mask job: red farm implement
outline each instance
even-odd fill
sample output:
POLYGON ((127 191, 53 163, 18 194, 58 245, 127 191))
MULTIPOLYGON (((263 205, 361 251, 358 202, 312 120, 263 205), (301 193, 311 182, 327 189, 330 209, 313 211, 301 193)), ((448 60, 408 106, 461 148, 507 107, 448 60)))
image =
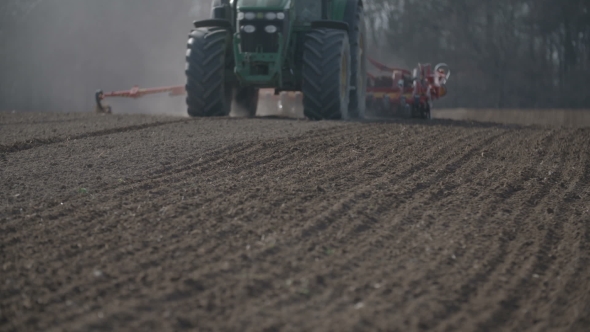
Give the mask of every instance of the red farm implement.
POLYGON ((420 64, 411 72, 405 69, 390 67, 370 58, 369 62, 380 71, 380 75, 368 74, 367 83, 367 111, 378 116, 394 116, 430 119, 430 112, 433 101, 447 95, 446 83, 450 76, 450 70, 447 64, 441 63, 436 65, 433 70, 431 64, 420 64))

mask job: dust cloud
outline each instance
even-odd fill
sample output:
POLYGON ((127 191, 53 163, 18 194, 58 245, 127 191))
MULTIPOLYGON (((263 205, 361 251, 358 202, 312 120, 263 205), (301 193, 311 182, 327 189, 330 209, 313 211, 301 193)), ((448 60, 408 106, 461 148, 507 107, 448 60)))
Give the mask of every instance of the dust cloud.
MULTIPOLYGON (((184 60, 187 38, 194 20, 209 17, 211 0, 185 0, 167 1, 145 0, 43 0, 28 1, 5 0, 3 18, 0 27, 0 41, 3 46, 0 56, 0 110, 39 111, 92 111, 94 107, 94 93, 98 88, 107 91, 131 89, 135 84, 142 87, 153 87, 184 84, 184 60)), ((107 100, 116 113, 157 113, 186 114, 183 97, 169 97, 164 94, 144 97, 138 100, 116 99, 107 100)))

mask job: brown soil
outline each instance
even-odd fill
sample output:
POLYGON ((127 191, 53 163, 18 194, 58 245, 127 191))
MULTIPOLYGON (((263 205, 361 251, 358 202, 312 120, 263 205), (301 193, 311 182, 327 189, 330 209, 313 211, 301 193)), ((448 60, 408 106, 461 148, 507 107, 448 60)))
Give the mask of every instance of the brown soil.
POLYGON ((489 331, 590 331, 590 129, 509 126, 445 120, 392 120, 386 123, 322 122, 270 119, 195 119, 168 117, 1 113, 0 124, 0 331, 378 331, 489 331))
POLYGON ((473 120, 478 121, 508 124, 531 125, 553 126, 580 127, 590 127, 590 110, 547 109, 541 110, 519 109, 479 109, 475 110, 471 109, 436 109, 432 111, 433 118, 441 118, 457 120, 473 120))

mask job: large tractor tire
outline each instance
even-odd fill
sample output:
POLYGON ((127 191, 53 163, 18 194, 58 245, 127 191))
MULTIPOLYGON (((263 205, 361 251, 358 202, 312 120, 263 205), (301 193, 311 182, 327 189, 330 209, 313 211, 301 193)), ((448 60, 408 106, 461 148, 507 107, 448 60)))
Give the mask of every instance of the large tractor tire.
POLYGON ((350 118, 357 118, 361 119, 365 118, 366 113, 367 65, 366 42, 366 28, 364 10, 361 2, 350 10, 355 10, 352 14, 352 22, 350 34, 351 56, 351 84, 353 89, 350 95, 349 112, 350 118))
POLYGON ((350 46, 347 32, 337 29, 317 28, 309 32, 305 42, 302 69, 303 82, 302 86, 304 113, 306 117, 313 120, 332 119, 348 119, 348 114, 350 83, 350 46))
POLYGON ((229 31, 221 28, 199 28, 191 32, 188 42, 186 60, 186 72, 187 81, 185 86, 187 95, 186 102, 189 116, 195 117, 228 116, 231 110, 232 97, 233 91, 231 83, 226 82, 225 75, 226 68, 231 67, 231 53, 227 50, 230 36, 229 31))

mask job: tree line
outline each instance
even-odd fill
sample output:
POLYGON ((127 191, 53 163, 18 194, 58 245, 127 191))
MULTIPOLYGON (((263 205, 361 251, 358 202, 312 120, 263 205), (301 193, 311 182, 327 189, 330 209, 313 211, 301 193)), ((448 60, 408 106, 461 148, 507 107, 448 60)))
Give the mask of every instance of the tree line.
POLYGON ((372 34, 372 44, 378 49, 387 44, 389 55, 413 66, 418 62, 446 62, 452 70, 448 98, 441 101, 445 106, 454 107, 513 108, 590 108, 590 79, 590 1, 583 0, 373 0, 368 9, 372 34))

